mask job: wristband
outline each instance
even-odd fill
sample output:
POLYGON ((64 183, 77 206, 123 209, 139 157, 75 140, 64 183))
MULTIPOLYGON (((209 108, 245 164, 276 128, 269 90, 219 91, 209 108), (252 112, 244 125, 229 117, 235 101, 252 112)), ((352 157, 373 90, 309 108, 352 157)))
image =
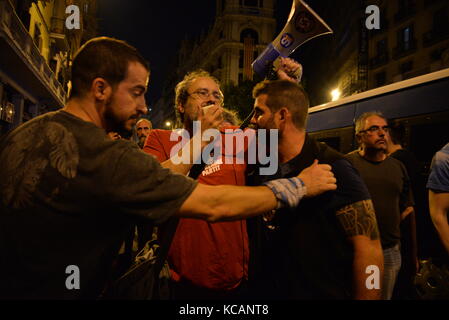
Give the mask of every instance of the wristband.
POLYGON ((306 195, 307 189, 304 183, 301 179, 297 177, 285 179, 279 179, 270 181, 263 183, 266 186, 273 192, 277 200, 277 209, 288 207, 292 208, 297 206, 302 198, 306 195))

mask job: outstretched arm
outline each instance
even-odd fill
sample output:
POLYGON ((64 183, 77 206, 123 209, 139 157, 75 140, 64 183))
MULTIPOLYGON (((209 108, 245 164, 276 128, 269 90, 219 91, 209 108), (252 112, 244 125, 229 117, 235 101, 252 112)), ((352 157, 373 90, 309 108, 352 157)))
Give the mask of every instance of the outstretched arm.
POLYGON ((366 280, 370 274, 367 274, 367 268, 370 266, 377 266, 380 272, 378 280, 381 284, 383 272, 383 255, 379 237, 379 233, 372 200, 368 199, 348 205, 337 211, 337 217, 345 232, 348 240, 352 243, 354 251, 353 272, 353 299, 372 300, 381 299, 381 289, 371 288, 367 286, 366 280))
MULTIPOLYGON (((204 219, 212 222, 243 219, 270 211, 277 208, 280 205, 284 206, 293 205, 292 197, 300 197, 299 194, 305 195, 301 189, 296 195, 288 192, 291 191, 295 192, 296 185, 293 187, 287 179, 274 180, 274 182, 280 182, 279 188, 270 189, 269 187, 213 186, 198 184, 196 188, 183 204, 178 213, 179 216, 184 217, 204 219), (281 188, 286 185, 285 191, 281 188)), ((304 183, 307 197, 312 197, 327 191, 336 189, 336 180, 329 165, 315 163, 313 165, 303 170, 298 176, 304 183)))

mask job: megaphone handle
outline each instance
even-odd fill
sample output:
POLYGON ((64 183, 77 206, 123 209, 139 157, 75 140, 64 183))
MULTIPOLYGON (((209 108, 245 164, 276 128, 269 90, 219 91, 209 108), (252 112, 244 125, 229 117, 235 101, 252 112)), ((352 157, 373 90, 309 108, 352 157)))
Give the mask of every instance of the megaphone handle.
POLYGON ((274 62, 272 61, 267 65, 266 78, 264 79, 269 80, 278 80, 278 75, 276 70, 274 66, 274 62))

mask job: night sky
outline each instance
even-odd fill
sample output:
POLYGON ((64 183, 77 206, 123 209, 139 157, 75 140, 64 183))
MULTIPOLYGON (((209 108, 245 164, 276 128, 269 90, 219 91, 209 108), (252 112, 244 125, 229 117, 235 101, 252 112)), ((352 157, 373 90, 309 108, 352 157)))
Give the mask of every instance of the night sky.
MULTIPOLYGON (((191 39, 199 36, 202 31, 206 32, 212 26, 215 16, 215 0, 174 1, 112 0, 98 0, 99 35, 109 36, 124 40, 137 48, 150 63, 152 72, 147 99, 148 105, 153 105, 159 97, 165 80, 165 73, 169 65, 175 59, 182 40, 187 37, 191 39)), ((278 31, 284 26, 292 4, 292 0, 278 0, 276 15, 278 19, 278 31)), ((308 1, 309 5, 315 1, 308 1)))

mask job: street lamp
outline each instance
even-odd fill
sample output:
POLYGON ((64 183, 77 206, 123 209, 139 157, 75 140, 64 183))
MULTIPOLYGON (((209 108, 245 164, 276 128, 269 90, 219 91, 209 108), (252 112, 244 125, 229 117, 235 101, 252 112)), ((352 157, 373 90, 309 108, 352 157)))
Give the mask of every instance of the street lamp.
POLYGON ((166 121, 165 125, 166 127, 171 129, 172 125, 172 122, 170 121, 166 121))
POLYGON ((341 94, 341 91, 337 88, 335 89, 331 92, 332 100, 332 101, 336 101, 340 98, 341 94))

